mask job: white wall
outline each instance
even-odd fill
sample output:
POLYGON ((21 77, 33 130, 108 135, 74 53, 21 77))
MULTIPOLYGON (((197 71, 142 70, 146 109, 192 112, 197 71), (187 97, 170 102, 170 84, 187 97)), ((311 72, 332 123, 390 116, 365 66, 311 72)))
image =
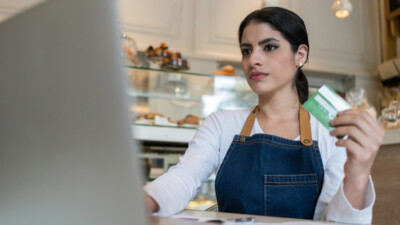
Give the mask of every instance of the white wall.
MULTIPOLYGON (((144 50, 150 45, 157 45, 161 42, 166 42, 172 51, 180 51, 189 60, 191 71, 208 74, 215 70, 224 62, 237 65, 240 60, 240 55, 237 40, 237 32, 238 26, 243 17, 253 10, 260 8, 262 0, 135 0, 118 0, 121 30, 135 39, 140 50, 144 50)), ((347 76, 355 76, 355 85, 367 85, 370 96, 374 97, 379 89, 379 83, 374 71, 380 59, 380 55, 378 31, 378 5, 376 1, 368 0, 352 0, 353 11, 347 19, 338 19, 331 14, 330 9, 332 1, 324 0, 280 0, 281 6, 286 7, 296 12, 304 19, 309 33, 310 43, 310 56, 309 63, 305 65, 305 71, 309 71, 311 84, 318 84, 325 81, 335 86, 347 76)), ((0 0, 0 22, 10 16, 20 11, 43 1, 44 0, 0 0)), ((344 89, 338 85, 336 89, 344 89)))

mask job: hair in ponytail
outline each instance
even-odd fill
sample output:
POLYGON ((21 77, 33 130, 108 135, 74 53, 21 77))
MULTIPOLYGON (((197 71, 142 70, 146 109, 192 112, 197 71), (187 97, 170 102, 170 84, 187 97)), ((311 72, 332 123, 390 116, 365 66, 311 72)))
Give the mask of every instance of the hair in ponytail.
POLYGON ((308 98, 309 92, 309 88, 308 81, 304 73, 301 68, 299 68, 295 79, 295 85, 299 100, 302 105, 308 98))
MULTIPOLYGON (((310 51, 307 31, 305 25, 303 21, 298 15, 291 11, 283 8, 277 7, 266 7, 255 11, 251 13, 244 19, 240 25, 239 30, 239 44, 241 41, 244 29, 249 23, 253 21, 262 22, 268 23, 281 33, 286 40, 290 43, 292 52, 296 53, 300 45, 305 44, 308 48, 308 53, 310 51)), ((307 79, 304 73, 301 68, 299 68, 295 77, 294 84, 294 88, 296 88, 299 100, 303 104, 307 100, 308 96, 308 88, 309 88, 307 79)), ((306 59, 308 60, 308 54, 306 59)))

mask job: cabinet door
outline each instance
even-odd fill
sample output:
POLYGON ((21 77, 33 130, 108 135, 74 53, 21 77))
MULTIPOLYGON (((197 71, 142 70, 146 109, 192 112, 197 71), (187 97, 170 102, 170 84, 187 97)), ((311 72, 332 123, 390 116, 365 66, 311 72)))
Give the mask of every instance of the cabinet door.
MULTIPOLYGON (((331 6, 334 1, 308 0, 280 0, 281 7, 287 8, 295 12, 301 16, 305 22, 309 33, 310 49, 310 58, 309 62, 305 67, 310 70, 346 74, 355 74, 368 75, 376 66, 379 61, 378 23, 376 1, 352 0, 353 10, 348 18, 342 19, 336 18, 331 12, 331 6)), ((237 38, 239 25, 243 18, 253 10, 261 8, 262 1, 258 0, 249 0, 245 1, 237 0, 202 0, 196 2, 196 31, 195 52, 202 54, 219 56, 236 60, 240 60, 240 55, 237 38)))
POLYGON ((165 42, 170 46, 172 50, 177 51, 176 48, 180 51, 185 51, 191 48, 193 30, 193 0, 118 0, 121 29, 137 41, 139 49, 146 49, 149 45, 158 46, 161 42, 165 42))
POLYGON ((211 55, 219 57, 229 58, 233 60, 240 60, 240 52, 238 40, 238 28, 240 23, 244 18, 248 14, 254 10, 260 8, 262 1, 258 0, 201 0, 196 2, 195 8, 196 12, 196 17, 195 22, 196 26, 195 35, 195 47, 194 51, 199 54, 206 55, 211 55))
POLYGON ((354 0, 351 1, 353 9, 349 17, 342 19, 337 18, 331 13, 330 8, 334 1, 304 0, 300 1, 292 0, 293 4, 292 9, 302 17, 306 24, 309 33, 310 51, 310 59, 308 67, 313 70, 320 71, 328 71, 349 74, 358 74, 362 75, 369 74, 375 69, 380 60, 379 44, 378 37, 379 31, 376 1, 354 0))

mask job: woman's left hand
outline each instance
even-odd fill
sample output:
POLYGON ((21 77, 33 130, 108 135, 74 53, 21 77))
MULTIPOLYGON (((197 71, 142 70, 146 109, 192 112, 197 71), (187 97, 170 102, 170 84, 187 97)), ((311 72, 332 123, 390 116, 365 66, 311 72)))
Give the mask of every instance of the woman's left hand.
POLYGON ((347 160, 344 166, 345 177, 343 182, 344 191, 350 202, 352 203, 353 207, 362 208, 366 186, 368 182, 370 173, 376 156, 381 145, 385 134, 384 130, 370 114, 364 110, 354 109, 349 109, 338 113, 337 118, 331 121, 330 125, 336 128, 329 133, 333 136, 348 136, 344 139, 339 139, 336 143, 337 146, 341 146, 346 148, 347 156, 347 160), (363 196, 357 196, 361 194, 363 196))

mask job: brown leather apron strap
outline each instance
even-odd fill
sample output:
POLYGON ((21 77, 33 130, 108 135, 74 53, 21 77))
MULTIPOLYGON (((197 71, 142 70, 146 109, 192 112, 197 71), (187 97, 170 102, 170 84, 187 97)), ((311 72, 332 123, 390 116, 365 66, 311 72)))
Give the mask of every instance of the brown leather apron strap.
MULTIPOLYGON (((307 146, 311 146, 313 143, 312 139, 311 130, 310 118, 307 110, 301 105, 300 104, 299 112, 300 140, 303 145, 307 146)), ((250 113, 247 118, 243 127, 240 133, 241 136, 250 136, 252 130, 254 125, 255 120, 258 114, 259 106, 256 106, 250 113)))
POLYGON ((299 115, 300 133, 300 135, 301 143, 306 146, 310 146, 313 144, 311 130, 311 126, 309 114, 307 110, 301 105, 300 104, 299 115))
POLYGON ((254 125, 255 120, 258 114, 258 112, 259 106, 257 105, 248 116, 242 129, 240 133, 241 136, 250 136, 252 129, 254 125))

